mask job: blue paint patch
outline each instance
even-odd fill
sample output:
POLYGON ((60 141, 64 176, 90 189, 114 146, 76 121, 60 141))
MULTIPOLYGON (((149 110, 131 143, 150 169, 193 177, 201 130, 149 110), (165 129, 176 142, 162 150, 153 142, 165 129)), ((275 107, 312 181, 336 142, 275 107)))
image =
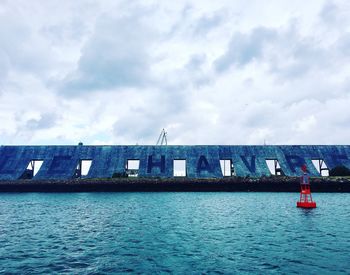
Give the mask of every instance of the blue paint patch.
POLYGON ((242 155, 240 156, 247 169, 248 169, 250 173, 255 173, 256 171, 256 164, 255 159, 256 161, 256 157, 255 155, 250 157, 250 162, 249 160, 248 162, 248 159, 249 157, 243 156, 242 155))

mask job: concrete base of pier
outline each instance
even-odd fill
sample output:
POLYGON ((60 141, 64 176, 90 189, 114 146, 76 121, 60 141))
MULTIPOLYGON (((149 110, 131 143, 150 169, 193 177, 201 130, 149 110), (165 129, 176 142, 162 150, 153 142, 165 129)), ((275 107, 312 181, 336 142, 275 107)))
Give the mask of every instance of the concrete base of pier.
MULTIPOLYGON (((211 179, 205 179, 171 178, 167 179, 149 178, 125 178, 103 179, 58 180, 28 180, 6 181, 0 181, 0 192, 299 192, 299 178, 283 177, 247 178, 231 177, 233 178, 211 179)), ((315 178, 311 180, 311 186, 312 192, 350 192, 350 178, 315 178)))

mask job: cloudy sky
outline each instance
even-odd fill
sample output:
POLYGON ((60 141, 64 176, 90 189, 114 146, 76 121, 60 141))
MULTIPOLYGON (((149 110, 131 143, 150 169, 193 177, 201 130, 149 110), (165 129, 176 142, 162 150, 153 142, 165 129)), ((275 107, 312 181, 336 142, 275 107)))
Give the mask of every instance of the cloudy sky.
POLYGON ((136 1, 54 1, 0 0, 0 144, 77 144, 80 140, 86 144, 155 144, 162 127, 167 129, 169 144, 265 144, 316 144, 350 144, 350 1, 311 0, 305 1, 260 0, 136 1))

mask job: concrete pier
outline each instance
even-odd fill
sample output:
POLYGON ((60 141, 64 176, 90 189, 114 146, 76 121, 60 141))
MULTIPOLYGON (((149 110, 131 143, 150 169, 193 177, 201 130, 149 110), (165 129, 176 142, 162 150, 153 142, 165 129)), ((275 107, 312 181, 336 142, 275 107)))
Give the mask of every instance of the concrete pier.
MULTIPOLYGON (((180 179, 125 178, 107 179, 51 180, 30 180, 0 181, 0 192, 299 192, 299 178, 278 177, 254 178, 237 178, 207 179, 188 179, 184 178, 180 179)), ((350 180, 346 178, 316 178, 311 180, 311 187, 313 192, 350 192, 350 180)))

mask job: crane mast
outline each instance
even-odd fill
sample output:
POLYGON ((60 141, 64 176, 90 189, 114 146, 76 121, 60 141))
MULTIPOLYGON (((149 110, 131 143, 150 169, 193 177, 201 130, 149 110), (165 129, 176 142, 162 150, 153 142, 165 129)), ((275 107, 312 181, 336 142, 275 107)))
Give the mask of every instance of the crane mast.
POLYGON ((157 141, 156 145, 167 145, 167 133, 164 128, 163 128, 161 132, 157 141))

